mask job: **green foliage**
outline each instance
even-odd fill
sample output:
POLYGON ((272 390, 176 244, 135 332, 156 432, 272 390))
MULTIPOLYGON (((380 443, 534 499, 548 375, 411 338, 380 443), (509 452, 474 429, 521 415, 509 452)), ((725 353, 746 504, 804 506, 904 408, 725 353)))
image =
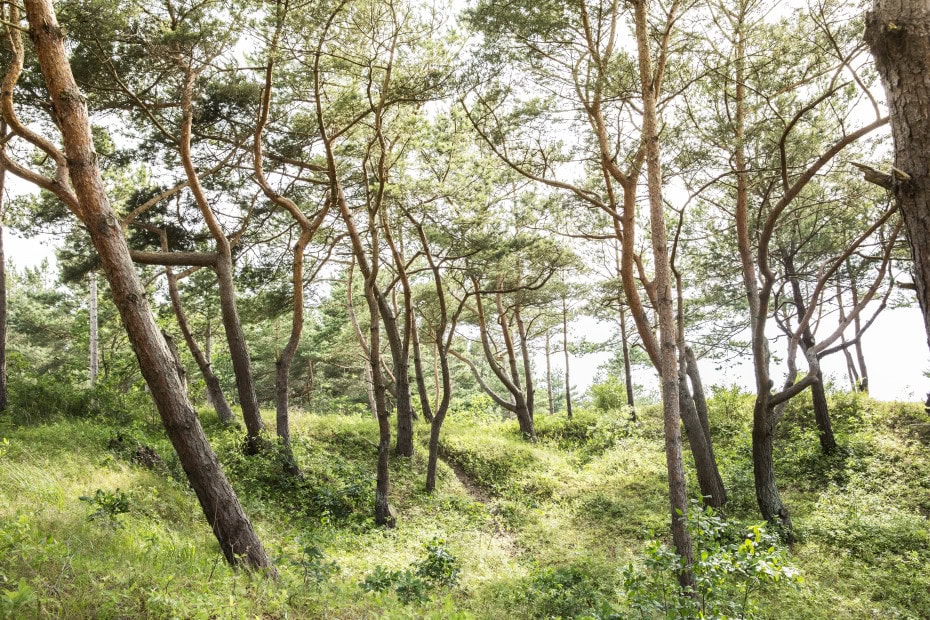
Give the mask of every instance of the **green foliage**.
POLYGON ((571 618, 600 616, 601 611, 608 608, 607 598, 603 588, 603 582, 589 572, 589 568, 583 565, 563 565, 565 566, 536 568, 526 582, 520 596, 532 611, 535 618, 571 618))
POLYGON ((602 413, 615 412, 623 412, 627 407, 627 396, 625 387, 622 381, 617 376, 608 376, 605 380, 592 384, 589 390, 594 408, 602 413))
POLYGON ((77 387, 52 376, 25 376, 18 374, 11 377, 9 385, 9 396, 8 411, 13 421, 19 424, 31 424, 50 421, 63 417, 97 417, 114 422, 127 422, 134 418, 138 419, 152 410, 151 396, 141 390, 133 389, 124 392, 116 386, 101 384, 94 387, 77 387))
POLYGON ((450 588, 457 585, 460 571, 458 559, 446 549, 442 539, 434 539, 425 546, 426 556, 414 565, 402 570, 390 571, 379 565, 358 585, 367 592, 384 592, 392 590, 403 604, 417 603, 422 604, 429 599, 431 590, 442 588, 450 588))
POLYGON ((15 588, 0 590, 0 618, 15 618, 18 616, 24 615, 26 607, 32 604, 37 598, 35 590, 29 585, 25 579, 19 579, 15 588))
POLYGON ((592 458, 614 447, 619 440, 639 434, 639 429, 622 410, 609 410, 599 414, 579 410, 571 419, 562 416, 542 417, 535 420, 537 437, 540 441, 553 444, 563 450, 576 450, 586 458, 592 458))
POLYGON ((90 504, 95 508, 94 512, 89 515, 88 519, 91 520, 103 519, 112 524, 117 524, 116 517, 121 514, 125 514, 129 512, 130 508, 130 497, 118 488, 114 491, 109 491, 101 489, 97 489, 93 496, 80 496, 79 500, 90 504))
POLYGON ((645 617, 686 618, 753 618, 757 613, 756 599, 762 589, 770 585, 784 583, 800 584, 803 580, 797 570, 788 563, 787 550, 781 547, 778 537, 767 533, 762 525, 753 525, 746 530, 726 521, 709 507, 703 508, 695 501, 686 518, 694 549, 694 560, 691 567, 694 587, 682 588, 677 580, 683 565, 682 558, 664 543, 654 540, 647 543, 643 568, 628 565, 624 573, 624 588, 628 605, 645 617))

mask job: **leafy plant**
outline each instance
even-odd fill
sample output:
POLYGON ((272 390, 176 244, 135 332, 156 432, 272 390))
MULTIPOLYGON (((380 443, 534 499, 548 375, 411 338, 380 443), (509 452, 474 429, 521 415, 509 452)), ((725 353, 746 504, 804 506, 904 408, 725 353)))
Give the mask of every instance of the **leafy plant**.
POLYGON ((100 519, 107 519, 114 522, 117 515, 128 513, 130 508, 129 503, 129 496, 118 489, 114 491, 106 491, 98 488, 93 496, 80 496, 79 500, 92 504, 97 509, 87 517, 91 520, 100 519))
POLYGON ((425 547, 427 553, 424 559, 402 570, 390 571, 379 565, 360 583, 360 587, 367 592, 385 592, 392 589, 403 604, 427 602, 431 590, 443 587, 452 587, 457 584, 460 570, 458 559, 444 547, 444 541, 440 539, 433 539, 425 547))
POLYGON ((624 587, 627 603, 643 617, 688 618, 754 618, 756 613, 755 597, 765 586, 788 583, 799 585, 803 578, 787 561, 787 552, 780 544, 778 537, 765 531, 763 525, 753 525, 746 530, 726 521, 709 507, 703 509, 696 501, 686 518, 694 546, 694 560, 691 567, 694 585, 683 589, 676 580, 683 566, 681 557, 664 543, 654 540, 647 544, 643 568, 629 565, 624 572, 624 587))
POLYGON ((326 557, 323 551, 318 545, 311 541, 301 545, 301 556, 295 563, 303 569, 303 581, 305 586, 309 586, 318 587, 327 581, 340 570, 337 563, 332 561, 326 561, 326 557))

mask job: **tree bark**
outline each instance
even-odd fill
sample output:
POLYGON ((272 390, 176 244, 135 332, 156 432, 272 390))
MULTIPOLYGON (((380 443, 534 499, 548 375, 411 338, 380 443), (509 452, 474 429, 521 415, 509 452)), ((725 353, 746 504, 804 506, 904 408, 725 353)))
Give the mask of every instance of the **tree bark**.
POLYGON ((89 372, 90 386, 95 387, 97 378, 99 365, 98 348, 98 319, 97 304, 98 300, 97 285, 97 275, 95 271, 92 271, 89 276, 89 372))
POLYGON ((548 415, 553 415, 554 411, 554 405, 552 385, 551 360, 550 359, 551 355, 550 336, 549 330, 547 330, 545 338, 546 377, 547 385, 548 415))
POLYGON ((637 419, 635 408, 634 391, 631 370, 630 358, 625 315, 624 306, 620 305, 620 312, 621 343, 623 356, 624 370, 624 375, 627 403, 630 409, 630 413, 631 419, 635 422, 637 419))
POLYGON ((690 364, 686 362, 683 358, 679 376, 679 400, 681 411, 681 417, 687 432, 687 437, 695 463, 696 471, 702 496, 706 505, 718 508, 724 506, 727 500, 725 489, 716 462, 708 427, 702 421, 698 411, 697 404, 688 387, 688 372, 690 364))
POLYGON ((261 417, 251 367, 251 362, 235 299, 235 291, 232 276, 232 256, 221 254, 218 258, 215 269, 218 278, 221 316, 228 344, 236 382, 237 391, 247 431, 247 442, 251 451, 259 449, 261 441, 261 434, 265 427, 261 417))
POLYGON ((691 538, 684 521, 688 510, 686 484, 682 459, 678 364, 676 349, 676 330, 662 189, 662 177, 658 129, 657 92, 652 65, 647 18, 647 0, 638 0, 634 5, 634 17, 643 108, 642 138, 645 143, 653 255, 655 266, 656 311, 659 319, 660 337, 660 371, 664 418, 665 446, 668 477, 672 532, 676 550, 682 560, 682 569, 678 577, 683 586, 692 585, 691 564, 693 560, 691 538))
MULTIPOLYGON (((0 165, 0 413, 6 410, 8 400, 7 385, 6 345, 7 323, 7 300, 6 277, 6 267, 3 243, 4 225, 3 221, 5 202, 5 169, 0 165)), ((5 122, 1 130, 6 133, 5 122)))
POLYGON ((871 11, 866 14, 865 39, 873 54, 887 94, 895 153, 895 168, 903 174, 892 174, 892 191, 902 214, 914 263, 914 280, 928 338, 930 344, 930 208, 930 73, 930 0, 874 0, 871 11))
POLYGON ((563 295, 562 302, 563 345, 565 364, 565 395, 567 416, 570 420, 573 416, 572 402, 571 395, 570 370, 570 354, 568 346, 568 316, 566 300, 563 295))
MULTIPOLYGON (((74 199, 71 204, 86 227, 97 251, 115 303, 168 435, 226 558, 232 564, 241 564, 251 568, 273 568, 262 546, 212 451, 193 408, 185 393, 173 359, 157 327, 141 283, 136 273, 122 229, 108 201, 94 151, 85 100, 73 78, 62 33, 49 0, 25 0, 30 34, 54 109, 64 145, 68 175, 74 190, 74 199)), ((11 99, 14 80, 5 80, 3 97, 11 99)), ((4 101, 4 116, 9 111, 4 101)))
MULTIPOLYGON (((207 401, 215 410, 222 424, 230 424, 233 420, 233 413, 221 388, 219 380, 213 372, 208 356, 203 353, 195 340, 182 304, 177 282, 177 277, 170 268, 166 268, 166 274, 168 285, 169 297, 182 335, 192 356, 197 364, 206 385, 207 401)), ((209 354, 209 326, 207 332, 207 351, 209 354)))
MULTIPOLYGON (((822 451, 826 454, 834 452, 837 446, 829 414, 828 404, 823 383, 822 371, 818 371, 817 381, 811 385, 812 395, 812 402, 822 451)), ((793 257, 790 252, 784 251, 783 256, 787 279, 789 280, 796 312, 799 320, 806 314, 807 310, 802 294, 800 283, 797 277, 793 257)), ((803 331, 801 342, 802 351, 806 354, 808 350, 815 346, 814 336, 809 326, 806 326, 803 331)))

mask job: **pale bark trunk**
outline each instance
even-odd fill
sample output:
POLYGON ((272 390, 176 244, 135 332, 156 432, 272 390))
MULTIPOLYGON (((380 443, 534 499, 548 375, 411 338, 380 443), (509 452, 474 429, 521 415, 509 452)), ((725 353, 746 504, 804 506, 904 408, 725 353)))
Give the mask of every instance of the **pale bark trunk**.
POLYGON ((669 493, 673 540, 683 563, 680 578, 682 585, 689 585, 693 582, 690 570, 692 559, 691 538, 685 524, 685 516, 688 510, 686 484, 682 459, 681 422, 679 404, 678 362, 676 351, 676 330, 662 190, 662 177, 659 142, 656 85, 654 81, 647 20, 647 0, 640 0, 634 3, 634 14, 640 77, 643 101, 643 121, 642 136, 645 143, 653 255, 655 266, 656 311, 659 319, 660 337, 660 371, 664 417, 665 447, 669 486, 669 493))
POLYGON ((83 97, 74 80, 68 61, 63 35, 49 0, 25 0, 30 33, 61 132, 79 216, 86 227, 97 251, 115 303, 168 435, 226 558, 230 563, 255 568, 271 567, 270 561, 225 476, 206 438, 195 412, 186 395, 170 352, 157 327, 141 283, 136 273, 122 229, 107 199, 91 137, 90 124, 83 97))
POLYGON ((91 272, 89 276, 89 335, 90 339, 89 348, 89 370, 90 386, 95 387, 97 378, 99 365, 98 348, 98 319, 97 304, 98 300, 97 283, 97 276, 96 272, 91 272))

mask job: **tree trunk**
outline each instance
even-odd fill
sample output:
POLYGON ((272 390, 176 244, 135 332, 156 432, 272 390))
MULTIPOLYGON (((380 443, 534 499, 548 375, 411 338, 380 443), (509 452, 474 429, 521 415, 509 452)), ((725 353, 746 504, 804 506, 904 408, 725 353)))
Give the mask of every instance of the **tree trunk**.
POLYGON ((706 505, 718 508, 724 506, 727 500, 725 489, 717 466, 708 428, 701 420, 698 411, 695 400, 692 396, 687 383, 688 376, 686 372, 689 368, 685 366, 680 369, 679 382, 679 401, 681 409, 681 416, 687 432, 687 437, 695 463, 696 471, 702 496, 706 505))
POLYGON ((753 470, 757 500, 762 515, 767 521, 781 527, 783 532, 790 537, 792 529, 790 517, 787 509, 782 502, 775 477, 773 454, 774 427, 770 422, 773 414, 769 409, 767 396, 757 397, 754 407, 752 441, 753 470))
POLYGON ((218 277, 221 314, 235 376, 238 395, 247 431, 247 441, 250 450, 257 450, 260 446, 260 436, 265 427, 261 417, 251 367, 251 362, 235 299, 235 291, 232 276, 232 262, 230 256, 220 253, 216 263, 215 271, 218 277))
POLYGON ((545 346, 546 368, 548 411, 549 415, 553 415, 554 411, 554 405, 552 385, 551 360, 550 334, 548 329, 546 333, 545 346))
POLYGON ((375 523, 391 528, 395 526, 396 519, 389 504, 390 483, 389 478, 389 461, 391 441, 391 428, 387 408, 386 387, 380 365, 380 324, 378 304, 375 289, 377 285, 375 278, 366 279, 365 294, 370 316, 370 366, 379 431, 379 439, 376 472, 375 523))
POLYGON ((451 394, 451 376, 447 355, 442 355, 440 359, 442 382, 442 398, 435 412, 430 431, 429 447, 426 482, 426 491, 431 492, 435 489, 436 475, 436 468, 438 457, 440 433, 449 405, 451 394))
MULTIPOLYGON (((90 124, 84 101, 72 75, 62 33, 49 0, 25 0, 30 34, 56 114, 56 120, 62 135, 69 175, 77 200, 77 212, 88 231, 101 260, 101 266, 108 280, 113 298, 168 435, 226 558, 232 564, 243 564, 248 567, 273 569, 263 547, 221 469, 187 397, 167 345, 159 332, 131 258, 121 227, 107 199, 91 137, 90 124)), ((11 97, 12 93, 4 92, 3 97, 11 97)))
POLYGON ((89 276, 89 370, 90 386, 95 387, 97 378, 99 365, 98 346, 98 319, 97 304, 98 300, 97 285, 97 276, 96 272, 92 271, 89 276))
POLYGON ((423 367, 419 337, 414 319, 411 319, 411 338, 414 355, 414 364, 415 378, 422 412, 425 420, 431 423, 433 419, 433 413, 425 380, 425 375, 423 367))
MULTIPOLYGON (((4 223, 3 225, 5 190, 5 169, 0 166, 0 413, 6 410, 8 400, 7 389, 6 338, 7 326, 7 301, 5 256, 3 246, 4 223)), ((5 122, 2 128, 4 135, 6 132, 5 122)))
POLYGON ((207 355, 201 351, 194 338, 184 311, 177 283, 177 277, 170 268, 166 268, 166 275, 170 300, 182 335, 200 371, 205 383, 208 403, 213 407, 222 423, 229 424, 233 422, 233 413, 223 393, 218 379, 213 372, 209 359, 209 322, 207 333, 207 355))
POLYGON ((565 362, 565 395, 567 416, 570 420, 573 416, 571 394, 570 371, 570 355, 568 345, 567 319, 568 315, 566 301, 563 295, 562 302, 563 343, 563 347, 565 362))
POLYGON ((621 338, 624 368, 624 374, 627 403, 630 408, 631 419, 635 422, 637 418, 635 411, 634 391, 632 379, 628 341, 626 327, 625 313, 623 309, 623 304, 620 307, 620 316, 621 338))
POLYGON ((664 207, 662 195, 662 177, 658 129, 657 96, 649 44, 650 36, 647 21, 647 0, 640 0, 634 3, 634 17, 643 105, 643 119, 642 136, 645 144, 653 255, 655 266, 654 284, 657 296, 656 312, 659 318, 660 338, 660 371, 664 418, 665 447, 669 487, 670 510, 673 539, 682 563, 679 579, 682 586, 692 586, 691 564, 693 559, 690 535, 686 527, 685 518, 688 510, 686 484, 682 459, 676 331, 664 207))
POLYGON ((895 168, 904 174, 892 174, 892 190, 904 220, 914 262, 914 277, 919 305, 923 313, 928 339, 930 343, 930 208, 930 73, 930 0, 874 0, 872 10, 866 14, 865 38, 871 50, 886 90, 895 149, 895 168))
MULTIPOLYGON (((829 414, 828 405, 824 388, 822 372, 818 370, 817 375, 817 381, 811 386, 813 407, 822 451, 826 454, 831 454, 836 448, 836 443, 829 414)), ((806 314, 807 310, 802 294, 800 283, 797 278, 793 257, 787 250, 783 255, 786 274, 789 280, 796 312, 799 320, 806 314)), ((805 327, 801 340, 802 351, 806 354, 808 350, 815 346, 815 341, 810 327, 805 327)))

